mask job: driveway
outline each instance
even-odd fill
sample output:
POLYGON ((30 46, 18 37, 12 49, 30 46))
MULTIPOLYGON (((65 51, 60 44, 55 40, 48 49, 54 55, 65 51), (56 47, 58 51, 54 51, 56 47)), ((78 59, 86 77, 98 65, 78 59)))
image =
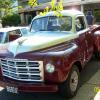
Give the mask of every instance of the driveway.
POLYGON ((0 92, 0 100, 94 100, 94 98, 97 92, 96 89, 99 88, 100 90, 100 61, 99 61, 94 58, 92 58, 92 60, 87 64, 85 68, 81 73, 81 86, 77 94, 74 98, 70 99, 64 98, 59 95, 60 94, 54 93, 27 93, 29 94, 25 93, 15 94, 7 93, 5 89, 1 91, 0 92))

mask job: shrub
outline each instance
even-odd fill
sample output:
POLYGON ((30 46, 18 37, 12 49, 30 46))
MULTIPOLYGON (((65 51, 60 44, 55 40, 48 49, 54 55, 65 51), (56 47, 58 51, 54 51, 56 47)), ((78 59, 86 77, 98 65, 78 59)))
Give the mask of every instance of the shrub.
POLYGON ((94 15, 96 19, 96 22, 100 22, 100 10, 96 10, 95 12, 94 10, 94 15))
POLYGON ((2 21, 3 27, 8 26, 18 26, 19 25, 21 21, 20 20, 20 16, 17 14, 10 14, 12 15, 7 15, 3 17, 2 16, 2 21))

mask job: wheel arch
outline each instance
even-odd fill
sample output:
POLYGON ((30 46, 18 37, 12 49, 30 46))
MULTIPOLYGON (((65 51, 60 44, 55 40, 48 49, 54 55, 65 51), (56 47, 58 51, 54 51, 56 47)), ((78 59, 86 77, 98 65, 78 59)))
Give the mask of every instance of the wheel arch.
POLYGON ((80 61, 76 61, 72 64, 73 65, 71 66, 76 65, 79 70, 80 73, 82 70, 82 65, 80 61))
POLYGON ((81 62, 80 61, 76 61, 74 62, 70 65, 70 69, 67 75, 66 74, 66 79, 65 80, 68 78, 70 71, 72 68, 73 66, 74 68, 74 64, 78 69, 80 73, 81 72, 83 68, 81 62))

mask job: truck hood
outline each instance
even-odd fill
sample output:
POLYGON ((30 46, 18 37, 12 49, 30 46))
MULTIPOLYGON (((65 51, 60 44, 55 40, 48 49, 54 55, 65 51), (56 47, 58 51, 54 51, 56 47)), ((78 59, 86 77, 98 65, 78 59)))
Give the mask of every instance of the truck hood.
POLYGON ((33 35, 22 37, 14 41, 9 44, 8 50, 14 54, 15 57, 17 54, 27 52, 34 51, 50 47, 64 42, 77 38, 78 36, 77 34, 69 32, 49 32, 43 31, 41 32, 42 31, 34 33, 34 35, 33 35))

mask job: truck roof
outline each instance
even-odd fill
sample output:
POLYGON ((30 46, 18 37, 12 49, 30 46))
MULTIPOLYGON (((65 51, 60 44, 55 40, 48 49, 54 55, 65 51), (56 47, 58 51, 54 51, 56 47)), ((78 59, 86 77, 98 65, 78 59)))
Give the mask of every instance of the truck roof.
MULTIPOLYGON (((58 11, 64 16, 72 16, 73 17, 77 15, 84 15, 81 11, 72 9, 73 10, 66 10, 58 11)), ((54 11, 49 11, 51 12, 48 12, 45 16, 56 16, 54 11)), ((37 16, 32 19, 34 19, 44 17, 44 16, 38 15, 37 16)))

